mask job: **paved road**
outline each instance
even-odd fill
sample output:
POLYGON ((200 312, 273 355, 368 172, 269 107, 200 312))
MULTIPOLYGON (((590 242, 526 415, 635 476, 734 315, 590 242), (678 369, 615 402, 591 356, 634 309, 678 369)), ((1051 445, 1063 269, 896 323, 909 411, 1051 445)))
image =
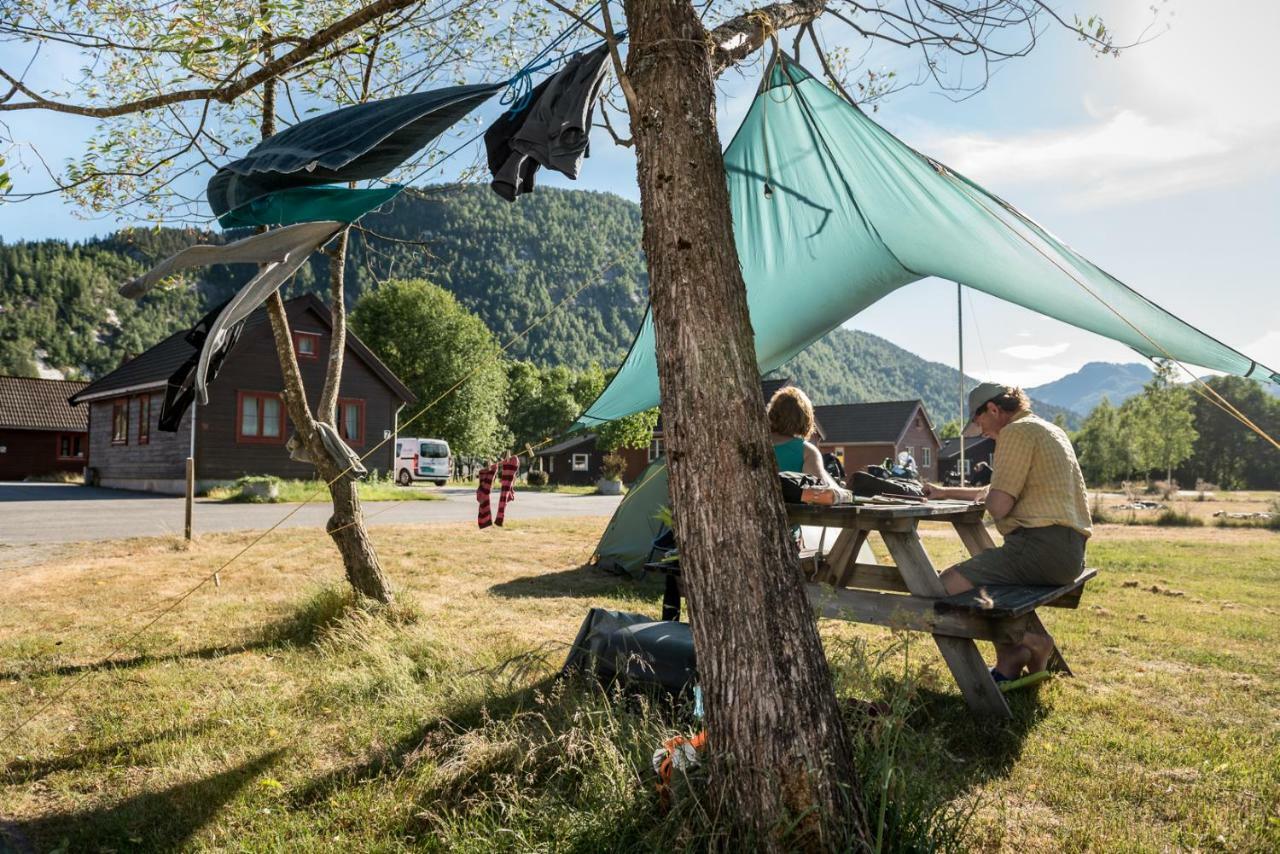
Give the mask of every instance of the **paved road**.
MULTIPOLYGON (((181 534, 184 522, 184 499, 144 493, 61 484, 0 482, 0 547, 173 534, 181 534)), ((446 496, 444 501, 371 502, 364 505, 370 525, 413 524, 475 520, 477 509, 473 488, 417 486, 413 489, 430 489, 446 496)), ((196 533, 266 529, 298 505, 280 504, 224 504, 197 499, 194 515, 196 533)), ((508 519, 612 515, 621 498, 616 497, 529 492, 518 492, 516 501, 507 507, 508 519)), ((322 526, 331 513, 326 502, 305 505, 282 525, 287 527, 322 526)))

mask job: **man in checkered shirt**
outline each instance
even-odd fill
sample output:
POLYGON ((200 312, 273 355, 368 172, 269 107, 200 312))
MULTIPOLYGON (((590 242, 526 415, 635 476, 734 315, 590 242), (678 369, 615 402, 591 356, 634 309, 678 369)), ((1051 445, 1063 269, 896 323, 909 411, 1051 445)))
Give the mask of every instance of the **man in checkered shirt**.
MULTIPOLYGON (((1084 480, 1070 440, 1062 429, 1032 414, 1024 390, 995 383, 982 383, 969 394, 970 421, 963 432, 963 437, 987 436, 996 442, 990 485, 978 488, 947 488, 928 483, 924 489, 928 498, 953 498, 984 501, 1005 542, 945 570, 940 576, 946 590, 953 594, 988 585, 1063 586, 1074 582, 1084 568, 1085 544, 1092 531, 1084 480)), ((1037 632, 1026 632, 1020 644, 998 644, 994 678, 1001 681, 1044 670, 1053 651, 1053 639, 1037 632)))

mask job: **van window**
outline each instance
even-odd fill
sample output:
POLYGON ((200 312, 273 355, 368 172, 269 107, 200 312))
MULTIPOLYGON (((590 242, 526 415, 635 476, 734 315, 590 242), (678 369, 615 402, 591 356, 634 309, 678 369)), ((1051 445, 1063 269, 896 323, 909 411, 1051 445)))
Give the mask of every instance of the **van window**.
POLYGON ((421 442, 419 453, 420 457, 435 459, 447 458, 449 455, 449 448, 447 444, 443 442, 421 442))

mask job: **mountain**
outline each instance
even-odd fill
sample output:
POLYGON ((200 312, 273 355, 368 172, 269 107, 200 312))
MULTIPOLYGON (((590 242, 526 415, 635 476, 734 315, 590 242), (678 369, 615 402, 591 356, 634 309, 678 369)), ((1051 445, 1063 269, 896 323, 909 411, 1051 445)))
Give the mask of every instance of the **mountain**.
POLYGON ((1129 398, 1142 392, 1143 387, 1153 376, 1152 368, 1140 363, 1121 364, 1100 362, 1090 362, 1075 372, 1059 379, 1027 390, 1033 397, 1070 410, 1082 416, 1087 415, 1105 396, 1112 405, 1118 406, 1129 398))
MULTIPOLYGON (((956 368, 926 360, 874 334, 842 328, 835 329, 773 373, 777 376, 790 378, 819 405, 913 398, 922 399, 936 429, 959 416, 959 377, 956 368)), ((1028 391, 1032 397, 1034 411, 1049 420, 1061 416, 1071 429, 1078 428, 1079 417, 1074 413, 1028 391)), ((965 388, 971 388, 980 381, 966 376, 965 388)))
MULTIPOLYGON (((609 370, 621 362, 643 317, 647 301, 647 277, 640 248, 641 225, 638 205, 610 194, 549 188, 509 205, 484 186, 434 186, 407 191, 385 211, 369 215, 350 234, 347 265, 347 299, 351 304, 389 278, 426 278, 449 289, 505 343, 530 329, 509 351, 509 356, 582 369, 595 361, 609 370)), ((230 296, 253 272, 248 266, 209 268, 134 303, 115 294, 117 285, 187 245, 239 237, 184 229, 127 229, 77 245, 54 239, 0 245, 0 373, 32 375, 44 365, 72 378, 93 379, 178 329, 190 326, 202 313, 230 296)), ((922 398, 938 426, 956 416, 957 371, 922 359, 874 335, 837 328, 777 372, 793 379, 820 404, 922 398)), ((286 293, 327 290, 327 256, 318 254, 296 276, 286 293)), ((1061 411, 1038 401, 1036 410, 1050 418, 1061 411)))

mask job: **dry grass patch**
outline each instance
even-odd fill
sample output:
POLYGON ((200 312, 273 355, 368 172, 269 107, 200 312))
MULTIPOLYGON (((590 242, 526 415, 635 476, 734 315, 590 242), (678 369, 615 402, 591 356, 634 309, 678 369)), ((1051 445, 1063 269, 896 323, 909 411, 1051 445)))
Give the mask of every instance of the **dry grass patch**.
MULTIPOLYGON (((662 822, 656 814, 647 761, 658 740, 684 724, 549 680, 590 605, 658 614, 662 586, 656 578, 640 583, 581 569, 606 520, 597 518, 525 522, 480 532, 471 525, 378 527, 371 533, 400 592, 392 607, 372 608, 346 597, 337 556, 322 531, 278 530, 150 630, 103 665, 103 658, 174 597, 217 568, 256 535, 208 535, 189 546, 158 538, 91 544, 0 571, 0 716, 10 725, 62 691, 69 692, 1 750, 0 814, 36 849, 192 848, 203 850, 631 850, 699 848, 708 840, 693 812, 662 822)), ((887 701, 896 713, 870 723, 849 703, 869 791, 889 780, 886 820, 903 844, 949 843, 989 850, 1274 849, 1280 830, 1277 741, 1280 701, 1280 538, 1267 531, 1100 527, 1089 562, 1103 568, 1078 610, 1044 613, 1077 674, 1015 697, 1013 722, 975 722, 928 639, 824 620, 821 626, 841 697, 887 701)), ((962 556, 955 538, 930 534, 925 545, 941 567, 962 556)))

